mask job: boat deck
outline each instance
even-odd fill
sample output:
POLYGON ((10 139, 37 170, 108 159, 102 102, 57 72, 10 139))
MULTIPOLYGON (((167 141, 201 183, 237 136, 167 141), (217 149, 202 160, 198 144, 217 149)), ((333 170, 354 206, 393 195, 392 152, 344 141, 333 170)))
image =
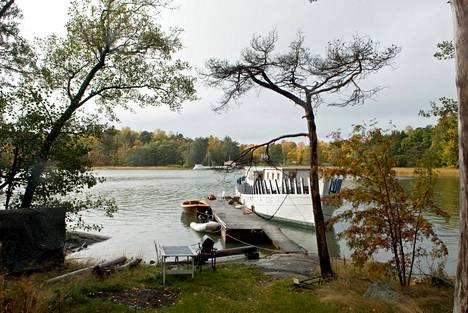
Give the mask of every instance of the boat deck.
POLYGON ((237 209, 233 206, 222 200, 216 200, 208 202, 212 208, 214 217, 221 226, 221 235, 224 242, 245 242, 250 244, 267 243, 271 243, 283 253, 306 253, 305 249, 287 237, 278 226, 274 225, 254 214, 243 214, 242 209, 237 209))

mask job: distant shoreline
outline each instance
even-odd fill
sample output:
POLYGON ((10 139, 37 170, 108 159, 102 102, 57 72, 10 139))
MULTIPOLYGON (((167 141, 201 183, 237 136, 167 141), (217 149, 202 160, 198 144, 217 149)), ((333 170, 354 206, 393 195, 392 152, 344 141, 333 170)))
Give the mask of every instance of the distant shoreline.
MULTIPOLYGON (((440 176, 459 176, 459 169, 457 168, 434 168, 434 171, 440 176)), ((399 168, 394 168, 395 171, 398 176, 413 176, 415 168, 413 167, 397 167, 399 168)))
MULTIPOLYGON (((192 167, 172 166, 97 166, 92 168, 94 170, 192 170, 192 167)), ((441 176, 459 176, 459 168, 435 168, 436 173, 441 176)), ((398 167, 394 169, 397 175, 402 176, 413 176, 415 167, 398 167)))
POLYGON ((93 170, 191 170, 192 168, 185 167, 179 166, 95 166, 97 167, 92 167, 93 170))

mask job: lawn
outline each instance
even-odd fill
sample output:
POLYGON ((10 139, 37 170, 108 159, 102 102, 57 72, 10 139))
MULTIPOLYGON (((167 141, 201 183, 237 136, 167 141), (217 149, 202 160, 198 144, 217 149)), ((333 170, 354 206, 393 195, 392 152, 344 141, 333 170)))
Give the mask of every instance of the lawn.
POLYGON ((435 288, 428 286, 417 286, 407 290, 399 290, 400 296, 397 300, 372 300, 361 297, 371 280, 361 271, 338 271, 338 278, 321 286, 316 286, 312 289, 293 289, 292 278, 282 279, 274 279, 264 274, 262 270, 256 267, 233 264, 218 264, 216 271, 206 268, 201 272, 197 272, 194 280, 187 277, 170 276, 165 287, 161 286, 161 277, 156 267, 147 265, 112 273, 105 277, 98 278, 91 275, 85 275, 54 284, 44 284, 45 279, 57 275, 58 271, 34 275, 27 278, 12 278, 2 281, 0 293, 0 303, 4 304, 2 313, 77 312, 220 312, 226 313, 233 312, 345 312, 451 312, 451 304, 452 290, 435 288))

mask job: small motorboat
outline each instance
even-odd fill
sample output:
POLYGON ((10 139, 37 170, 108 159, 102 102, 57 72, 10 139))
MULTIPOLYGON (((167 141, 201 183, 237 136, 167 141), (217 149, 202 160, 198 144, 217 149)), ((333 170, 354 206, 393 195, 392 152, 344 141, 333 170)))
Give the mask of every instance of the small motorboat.
POLYGON ((189 214, 197 216, 198 221, 207 221, 211 219, 212 217, 212 210, 210 206, 207 202, 203 201, 195 200, 189 200, 182 202, 181 205, 184 210, 187 214, 189 214))
POLYGON ((207 202, 203 201, 195 200, 188 200, 181 203, 181 207, 183 208, 185 212, 194 214, 199 209, 206 209, 210 208, 210 206, 207 202))
POLYGON ((194 230, 198 232, 204 232, 211 233, 219 231, 221 226, 220 225, 220 224, 214 221, 210 221, 205 223, 200 223, 192 222, 190 223, 190 227, 194 230))

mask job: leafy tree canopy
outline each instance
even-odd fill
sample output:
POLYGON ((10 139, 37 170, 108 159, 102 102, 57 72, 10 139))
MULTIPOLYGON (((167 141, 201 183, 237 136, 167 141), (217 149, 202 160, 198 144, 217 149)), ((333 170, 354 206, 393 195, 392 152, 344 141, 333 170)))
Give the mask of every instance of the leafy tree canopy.
MULTIPOLYGON (((90 171, 90 161, 88 155, 95 139, 110 135, 103 122, 104 113, 111 119, 115 118, 114 108, 119 105, 125 108, 130 108, 135 105, 166 105, 175 110, 185 101, 194 99, 193 77, 187 74, 188 64, 172 57, 182 46, 178 38, 179 30, 175 29, 165 32, 156 20, 161 9, 165 8, 165 2, 157 0, 78 0, 71 3, 65 37, 52 35, 38 42, 34 47, 38 58, 31 75, 21 75, 21 80, 14 92, 6 93, 2 100, 4 114, 0 134, 3 138, 1 148, 0 186, 9 194, 19 196, 12 202, 11 207, 28 207, 32 205, 63 204, 72 211, 93 205, 81 196, 74 198, 70 194, 76 194, 100 181, 90 171)), ((95 203, 97 207, 105 203, 99 199, 95 203)))
POLYGON ((19 21, 22 17, 21 12, 16 4, 14 0, 0 0, 0 82, 2 85, 2 92, 4 93, 7 86, 13 85, 13 82, 17 82, 19 75, 25 75, 32 70, 34 63, 34 55, 28 43, 19 33, 19 21))

